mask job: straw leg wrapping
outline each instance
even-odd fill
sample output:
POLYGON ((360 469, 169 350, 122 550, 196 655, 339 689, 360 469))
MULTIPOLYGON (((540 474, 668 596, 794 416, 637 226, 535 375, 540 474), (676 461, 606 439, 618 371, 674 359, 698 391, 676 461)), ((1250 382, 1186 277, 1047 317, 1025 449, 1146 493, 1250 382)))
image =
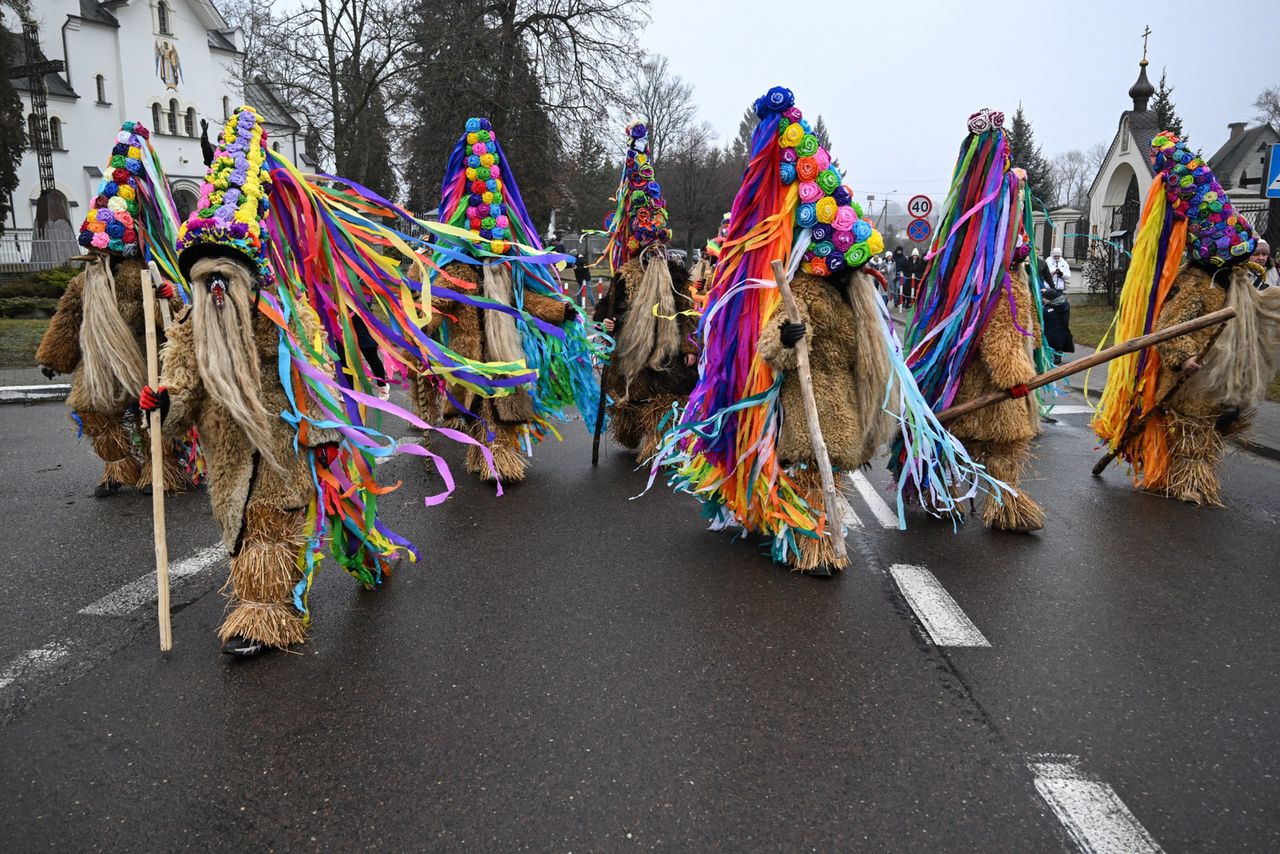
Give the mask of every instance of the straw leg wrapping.
POLYGON ((1224 439, 1215 426, 1215 416, 1191 416, 1169 411, 1166 423, 1169 439, 1169 462, 1167 478, 1162 491, 1168 496, 1199 505, 1223 506, 1220 500, 1220 487, 1216 470, 1224 454, 1224 439))
MULTIPOLYGON (((164 488, 166 493, 172 493, 183 492, 191 486, 191 479, 183 462, 181 443, 175 440, 170 440, 165 443, 164 470, 164 488)), ((148 454, 143 459, 139 476, 136 484, 138 489, 144 489, 152 484, 152 464, 148 454)))
POLYGON ((293 605, 293 589, 303 575, 298 559, 307 541, 304 530, 305 510, 284 510, 251 500, 245 512, 243 541, 239 552, 232 558, 228 583, 224 591, 230 598, 230 611, 217 633, 222 642, 239 635, 273 647, 284 648, 306 641, 306 623, 293 605))
MULTIPOLYGON (((825 567, 834 570, 843 570, 849 566, 848 554, 838 554, 831 535, 844 537, 842 530, 821 535, 815 538, 796 532, 795 537, 798 553, 792 555, 790 564, 793 570, 804 571, 825 567)), ((792 479, 797 493, 815 513, 824 513, 826 497, 820 472, 813 466, 793 472, 792 479)))
POLYGON ((479 474, 483 481, 500 480, 503 484, 524 481, 527 469, 527 459, 519 450, 519 435, 516 427, 504 425, 496 425, 492 428, 494 433, 493 440, 489 441, 485 425, 480 422, 473 422, 470 435, 487 446, 493 458, 493 465, 491 469, 479 447, 472 446, 468 447, 466 458, 466 467, 469 472, 479 474))
POLYGON ((969 448, 975 459, 984 465, 990 475, 1014 488, 1017 494, 1002 490, 999 494, 989 493, 985 501, 982 517, 985 525, 995 530, 1018 532, 1028 532, 1042 529, 1044 525, 1044 514, 1042 508, 1033 501, 1019 485, 1019 479, 1030 456, 1030 439, 1019 439, 1011 441, 988 441, 970 442, 969 448))
POLYGON ((78 413, 83 427, 84 435, 88 438, 94 451, 104 462, 104 472, 99 484, 135 485, 140 478, 140 466, 132 446, 130 434, 124 427, 119 417, 84 411, 78 413))

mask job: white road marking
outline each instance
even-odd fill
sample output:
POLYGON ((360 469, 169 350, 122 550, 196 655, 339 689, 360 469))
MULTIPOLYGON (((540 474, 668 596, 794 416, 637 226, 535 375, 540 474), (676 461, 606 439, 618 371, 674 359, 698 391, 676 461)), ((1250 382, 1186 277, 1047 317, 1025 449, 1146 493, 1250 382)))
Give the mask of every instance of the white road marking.
POLYGON ((8 386, 0 387, 0 402, 13 401, 11 402, 64 399, 68 396, 70 389, 70 384, 49 384, 47 385, 17 386, 8 386))
POLYGON ((36 675, 55 666, 70 654, 70 649, 64 642, 53 641, 43 646, 26 652, 16 658, 0 671, 0 689, 6 688, 18 679, 36 675))
POLYGON ((895 529, 899 527, 898 516, 881 497, 862 471, 858 470, 851 473, 850 477, 855 487, 878 521, 883 527, 895 529))
POLYGON ((1049 413, 1050 417, 1062 415, 1091 414, 1094 410, 1089 405, 1055 405, 1049 413))
POLYGON ((1092 779, 1081 770, 1079 757, 1071 756, 1034 757, 1028 764, 1034 776, 1034 786, 1065 827, 1078 848, 1086 854, 1161 854, 1162 849, 1108 784, 1092 779))
MULTIPOLYGON (((397 439, 396 444, 397 448, 407 445, 415 444, 421 445, 423 441, 423 437, 419 436, 405 436, 397 439)), ((383 465, 393 459, 395 455, 390 455, 376 458, 374 463, 375 467, 383 465)))
POLYGON ((991 645, 931 572, 924 567, 904 564, 895 564, 890 567, 890 572, 908 602, 936 645, 954 647, 987 647, 991 645))
MULTIPOLYGON (((153 571, 129 583, 80 610, 80 614, 99 616, 126 616, 141 607, 155 601, 156 591, 155 575, 153 571)), ((171 564, 169 570, 171 583, 186 577, 193 576, 213 567, 228 557, 226 550, 220 545, 197 551, 194 555, 171 564)))

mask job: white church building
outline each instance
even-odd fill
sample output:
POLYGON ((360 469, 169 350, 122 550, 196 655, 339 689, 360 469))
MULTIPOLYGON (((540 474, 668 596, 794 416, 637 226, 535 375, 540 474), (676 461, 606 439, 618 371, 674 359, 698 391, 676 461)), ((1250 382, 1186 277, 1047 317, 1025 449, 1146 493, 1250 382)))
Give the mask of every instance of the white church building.
MULTIPOLYGON (((262 111, 273 146, 295 162, 311 164, 304 151, 304 129, 265 85, 241 81, 243 52, 240 31, 229 26, 211 0, 34 0, 29 13, 38 26, 42 59, 64 61, 64 71, 45 74, 54 184, 70 211, 71 226, 77 230, 88 200, 95 191, 116 134, 125 120, 142 121, 152 132, 152 142, 163 163, 179 208, 184 214, 195 204, 205 169, 201 152, 201 119, 208 121, 211 140, 233 109, 246 101, 262 111)), ((36 152, 30 148, 21 163, 9 231, 32 229, 41 188, 36 152)), ((3 19, 17 65, 24 63, 22 24, 10 11, 3 19)), ((23 102, 30 138, 36 121, 31 102, 32 81, 20 77, 12 80, 23 102)))

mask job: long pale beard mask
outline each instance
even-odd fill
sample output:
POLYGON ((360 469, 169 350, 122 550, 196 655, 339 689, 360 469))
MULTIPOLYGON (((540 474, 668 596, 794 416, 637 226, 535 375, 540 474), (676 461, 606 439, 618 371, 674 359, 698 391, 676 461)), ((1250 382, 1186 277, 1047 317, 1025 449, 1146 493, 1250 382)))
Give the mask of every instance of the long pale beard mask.
MULTIPOLYGON (((526 358, 514 316, 498 311, 487 311, 484 316, 486 342, 490 359, 503 362, 518 362, 526 358)), ((509 267, 505 264, 495 265, 485 264, 483 268, 482 288, 486 297, 507 306, 514 306, 514 287, 509 267)))
POLYGON ((271 444, 271 418, 262 402, 261 371, 253 327, 254 297, 254 280, 248 266, 226 258, 202 258, 193 265, 191 273, 193 340, 198 369, 206 391, 212 400, 224 408, 241 428, 252 445, 272 467, 281 468, 271 444))
POLYGON ((671 358, 679 353, 680 343, 678 322, 674 319, 676 313, 674 284, 666 259, 662 253, 654 252, 642 259, 643 274, 633 293, 629 294, 629 304, 624 324, 618 339, 615 360, 628 388, 634 377, 646 368, 661 370, 671 358))
POLYGON ((1260 292, 1253 287, 1247 270, 1242 265, 1231 269, 1225 306, 1237 309, 1236 317, 1228 321, 1207 357, 1203 369, 1187 380, 1182 394, 1225 409, 1248 409, 1257 405, 1265 396, 1266 388, 1280 366, 1280 288, 1270 288, 1260 292))
POLYGON ((863 431, 863 454, 868 458, 873 457, 879 447, 890 439, 896 431, 897 423, 885 408, 895 413, 898 409, 898 391, 896 384, 887 402, 885 389, 889 386, 891 368, 888 345, 880 328, 881 307, 879 293, 871 276, 862 269, 852 274, 849 286, 849 302, 855 316, 855 341, 857 365, 854 375, 855 393, 863 431))
MULTIPOLYGON (((134 335, 125 322, 120 312, 115 282, 106 257, 100 256, 86 267, 82 299, 82 320, 79 332, 83 368, 82 380, 87 399, 94 411, 106 413, 122 409, 134 400, 138 392, 147 381, 143 357, 134 335)), ((143 298, 150 298, 148 288, 142 288, 143 298)))

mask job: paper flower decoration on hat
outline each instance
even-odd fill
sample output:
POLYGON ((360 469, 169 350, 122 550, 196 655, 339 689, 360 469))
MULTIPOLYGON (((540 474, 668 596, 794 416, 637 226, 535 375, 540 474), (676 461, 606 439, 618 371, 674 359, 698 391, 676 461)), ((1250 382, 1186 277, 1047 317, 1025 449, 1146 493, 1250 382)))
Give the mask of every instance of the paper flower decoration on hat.
POLYGON ((130 121, 124 123, 118 135, 106 168, 88 213, 80 228, 78 242, 82 246, 112 253, 124 257, 135 257, 140 255, 139 215, 142 193, 141 183, 148 180, 144 165, 150 132, 140 123, 130 121))
POLYGON ((655 175, 648 150, 647 126, 638 120, 630 123, 625 128, 628 144, 621 181, 617 193, 617 208, 606 226, 610 232, 609 254, 612 268, 615 271, 653 245, 669 243, 671 236, 665 199, 655 175))
POLYGON ((1226 193, 1207 163, 1171 131, 1163 131, 1151 140, 1152 163, 1163 181, 1165 193, 1175 219, 1188 220, 1187 254, 1192 263, 1211 268, 1218 268, 1248 259, 1256 245, 1256 235, 1247 219, 1235 209, 1226 193))
POLYGON ((796 209, 795 222, 797 228, 810 230, 810 244, 803 257, 802 270, 809 274, 825 277, 848 267, 857 269, 884 250, 883 239, 859 205, 853 201, 852 190, 843 184, 841 175, 832 164, 830 155, 817 139, 812 127, 794 105, 794 96, 784 87, 775 87, 755 102, 756 113, 762 118, 771 113, 780 113, 776 143, 783 151, 778 178, 785 185, 798 184, 799 203, 796 209))
POLYGON ((268 286, 274 277, 267 258, 263 221, 267 213, 271 179, 266 167, 266 134, 259 116, 253 108, 244 105, 235 111, 226 123, 202 186, 198 203, 178 232, 178 248, 185 273, 197 257, 215 250, 226 250, 242 254, 256 269, 260 285, 268 286))

